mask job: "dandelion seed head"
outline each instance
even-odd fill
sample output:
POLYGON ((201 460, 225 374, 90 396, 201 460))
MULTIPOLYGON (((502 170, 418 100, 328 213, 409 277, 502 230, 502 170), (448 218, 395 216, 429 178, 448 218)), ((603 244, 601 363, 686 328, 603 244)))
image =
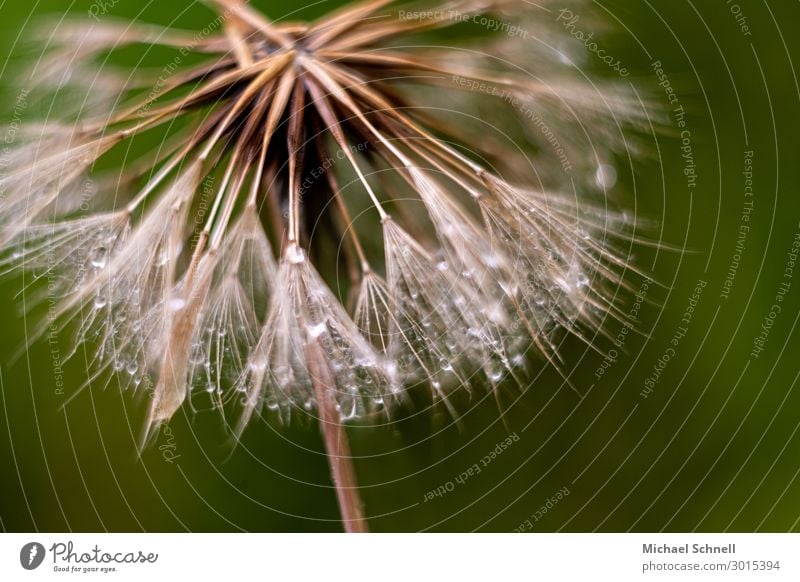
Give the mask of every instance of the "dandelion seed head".
POLYGON ((237 431, 263 411, 285 421, 335 410, 343 422, 386 412, 414 385, 425 384, 448 408, 451 391, 518 379, 531 351, 552 359, 557 335, 595 329, 610 312, 607 290, 620 286, 625 260, 606 239, 624 235, 627 219, 588 199, 585 189, 608 190, 616 185, 615 155, 623 146, 619 122, 635 128, 646 123, 640 104, 623 86, 608 83, 590 92, 574 72, 575 57, 549 24, 539 26, 516 1, 468 0, 454 3, 464 13, 499 13, 546 43, 486 40, 491 65, 476 50, 393 48, 394 40, 453 23, 432 13, 412 23, 391 15, 372 19, 386 2, 359 3, 303 27, 275 23, 239 1, 210 3, 227 14, 218 31, 200 38, 193 32, 108 21, 91 25, 67 23, 52 35, 52 50, 35 75, 38 90, 80 85, 101 56, 122 46, 161 44, 175 49, 188 46, 206 60, 176 70, 154 90, 151 75, 105 70, 98 103, 21 134, 0 178, 0 263, 7 271, 20 266, 47 275, 49 293, 61 298, 55 315, 75 330, 75 346, 88 342, 97 348, 94 365, 124 378, 126 387, 152 387, 149 430, 170 419, 188 399, 194 406, 238 410, 237 431), (452 124, 422 111, 423 94, 452 108, 453 103, 481 109, 516 120, 540 153, 520 163, 520 150, 494 140, 493 132, 452 124), (166 130, 161 149, 111 174, 100 175, 98 162, 139 135, 166 130), (552 139, 560 139, 565 151, 579 152, 587 132, 601 145, 595 156, 574 155, 571 174, 552 158, 552 139), (345 289, 331 286, 339 268, 330 257, 338 245, 349 281, 345 289), (54 64, 66 54, 74 64, 53 77, 54 64), (530 75, 509 65, 523 51, 530 75), (362 228, 352 218, 355 209, 370 226, 362 228), (475 85, 503 89, 500 93, 475 91, 475 85), (560 63, 549 46, 570 56, 560 63))

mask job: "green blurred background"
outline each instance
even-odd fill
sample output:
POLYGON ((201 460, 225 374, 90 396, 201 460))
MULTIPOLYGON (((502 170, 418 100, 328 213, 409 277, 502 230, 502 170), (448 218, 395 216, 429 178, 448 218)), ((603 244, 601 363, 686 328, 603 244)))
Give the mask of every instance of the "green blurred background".
MULTIPOLYGON (((605 357, 569 340, 563 347, 571 382, 586 396, 579 398, 552 369, 543 368, 523 395, 504 389, 502 419, 493 396, 460 403, 464 415, 456 426, 439 410, 402 418, 386 426, 353 426, 349 432, 370 525, 374 531, 692 531, 800 531, 800 388, 800 347, 796 326, 800 310, 800 270, 785 278, 792 241, 800 232, 800 88, 793 62, 800 57, 796 27, 800 22, 800 3, 793 1, 720 0, 600 1, 575 12, 600 14, 615 26, 599 35, 602 44, 625 64, 640 91, 668 107, 651 62, 660 60, 684 108, 698 175, 696 189, 688 190, 675 117, 652 146, 653 155, 623 173, 615 191, 621 202, 662 225, 654 234, 675 250, 637 249, 637 263, 657 280, 640 312, 640 336, 632 336, 599 380, 595 373, 605 357), (783 282, 790 283, 760 356, 750 352, 783 282), (687 332, 672 353, 667 351, 699 281, 706 282, 687 332), (745 151, 753 151, 754 202, 750 222, 743 223, 745 151), (741 223, 750 226, 728 299, 720 297, 736 250, 741 223), (671 359, 646 398, 641 395, 658 362, 667 352, 671 359), (485 466, 480 461, 511 434, 519 438, 485 466), (477 463, 482 470, 466 479, 455 479, 477 463), (443 486, 450 491, 426 501, 426 493, 443 486), (743 16, 751 34, 740 29, 743 16)), ((26 338, 26 323, 19 313, 19 277, 0 281, 2 392, 0 408, 0 528, 7 531, 341 531, 321 440, 314 426, 285 427, 264 423, 253 425, 235 451, 215 414, 181 414, 170 424, 170 434, 137 458, 136 448, 145 402, 112 386, 85 392, 61 410, 65 396, 57 393, 49 345, 39 341, 16 363, 9 356, 26 338)), ((36 17, 48 14, 85 16, 91 2, 36 1, 0 3, 1 55, 23 49, 20 42, 36 17)), ((119 0, 108 9, 111 15, 200 29, 213 17, 203 5, 186 2, 137 2, 119 0)), ((64 366, 65 394, 72 394, 86 377, 82 353, 64 366)), ((12 67, 0 70, 4 116, 11 118, 15 91, 12 67)), ((296 0, 252 0, 276 19, 305 4, 296 0)), ((321 0, 293 17, 314 17, 343 2, 321 0)), ((604 75, 603 67, 589 58, 585 66, 604 75)), ((614 345, 599 342, 606 354, 614 345)))

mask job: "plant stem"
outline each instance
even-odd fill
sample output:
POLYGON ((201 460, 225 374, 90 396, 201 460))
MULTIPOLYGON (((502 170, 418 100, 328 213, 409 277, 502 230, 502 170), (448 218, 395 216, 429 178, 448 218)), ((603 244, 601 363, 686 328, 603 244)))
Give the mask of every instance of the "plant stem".
POLYGON ((335 404, 335 386, 332 376, 318 345, 312 344, 307 349, 308 363, 318 405, 320 428, 325 445, 344 528, 347 533, 367 533, 369 529, 363 513, 363 504, 360 497, 346 430, 340 421, 340 416, 335 404))

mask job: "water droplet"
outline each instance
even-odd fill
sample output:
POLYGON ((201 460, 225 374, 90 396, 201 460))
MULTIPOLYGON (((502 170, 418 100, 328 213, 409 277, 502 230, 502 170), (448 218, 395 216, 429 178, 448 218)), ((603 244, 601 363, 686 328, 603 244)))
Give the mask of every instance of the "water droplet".
POLYGON ((184 308, 186 302, 181 298, 171 298, 168 303, 170 310, 174 311, 178 311, 184 308))
POLYGON ((107 249, 101 246, 95 249, 90 260, 90 264, 97 269, 101 269, 105 267, 107 263, 107 249))
POLYGON ((308 326, 307 330, 310 338, 315 339, 326 333, 328 329, 326 324, 324 322, 312 326, 308 326))
POLYGON ((258 359, 250 362, 248 366, 250 370, 255 373, 261 373, 265 371, 267 367, 267 364, 265 360, 258 359))
POLYGON ((501 267, 503 263, 502 259, 498 256, 492 253, 483 257, 484 262, 486 266, 493 269, 501 267))
POLYGON ((158 258, 156 262, 157 266, 164 266, 170 261, 171 255, 169 251, 165 249, 159 253, 158 258))
POLYGON ((608 164, 602 164, 598 166, 595 176, 595 181, 600 188, 606 189, 610 189, 614 187, 617 181, 617 173, 615 168, 608 164))
POLYGON ((303 250, 296 244, 291 244, 287 247, 286 254, 286 259, 292 264, 302 264, 305 260, 305 254, 303 250))

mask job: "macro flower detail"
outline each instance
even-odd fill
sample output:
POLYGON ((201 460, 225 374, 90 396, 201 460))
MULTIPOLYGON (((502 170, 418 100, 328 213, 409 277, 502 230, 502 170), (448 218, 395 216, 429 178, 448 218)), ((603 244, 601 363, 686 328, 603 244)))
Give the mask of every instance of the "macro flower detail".
MULTIPOLYGON (((218 29, 208 35, 111 21, 65 27, 53 35, 46 57, 67 60, 74 72, 64 83, 85 87, 94 98, 63 118, 28 127, 0 182, 1 262, 7 269, 24 267, 48 282, 48 295, 58 297, 55 319, 75 334, 74 348, 86 342, 96 349, 94 379, 110 369, 129 387, 151 389, 148 434, 173 416, 189 398, 216 408, 238 407, 237 434, 256 414, 273 413, 285 421, 314 411, 332 427, 329 454, 347 456, 339 422, 385 411, 422 383, 447 407, 451 390, 498 386, 505 378, 521 379, 529 350, 555 361, 558 330, 578 335, 599 329, 605 316, 618 317, 607 291, 619 286, 626 263, 625 247, 631 225, 588 190, 606 187, 597 177, 620 147, 618 124, 644 124, 644 110, 625 88, 612 83, 582 83, 569 62, 522 34, 499 41, 489 34, 484 51, 456 46, 431 47, 423 33, 466 21, 449 16, 493 14, 531 32, 558 29, 551 16, 520 3, 497 0, 456 1, 428 11, 392 11, 388 0, 359 2, 311 23, 275 23, 241 0, 215 0, 218 29), (182 55, 167 74, 86 74, 108 54, 128 45, 161 45, 182 55), (485 129, 503 114, 516 119, 536 152, 529 157, 485 129), (483 112, 453 124, 454 103, 483 112), (512 65, 504 57, 520 53, 520 42, 530 55, 512 65), (572 155, 571 172, 563 172, 565 150, 572 155), (201 59, 183 65, 187 53, 201 59)), ((333 465, 337 484, 352 482, 347 467, 333 465)), ((42 77, 55 66, 44 58, 42 77)), ((363 519, 352 506, 350 520, 363 519)))

